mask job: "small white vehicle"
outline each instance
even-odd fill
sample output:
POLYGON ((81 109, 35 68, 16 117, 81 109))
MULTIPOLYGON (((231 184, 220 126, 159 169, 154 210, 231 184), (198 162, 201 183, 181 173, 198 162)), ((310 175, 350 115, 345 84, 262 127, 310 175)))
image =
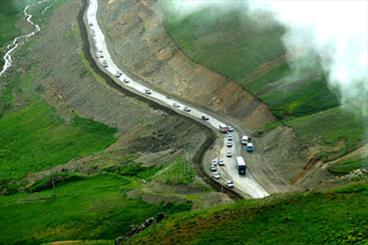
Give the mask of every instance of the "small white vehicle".
POLYGON ((105 55, 101 54, 99 56, 101 59, 105 57, 103 56, 105 55))
POLYGON ((202 119, 207 121, 208 119, 209 121, 209 117, 206 115, 202 115, 201 117, 202 119))
POLYGON ((227 139, 228 141, 232 141, 233 139, 232 135, 228 135, 227 139))
POLYGON ((241 142, 243 145, 247 145, 247 144, 250 140, 251 139, 247 136, 245 135, 243 136, 242 137, 241 142))
POLYGON ((231 126, 228 126, 228 132, 233 132, 234 130, 235 129, 231 126))
POLYGON ((231 180, 227 180, 226 179, 225 184, 228 188, 233 188, 234 186, 233 181, 231 180))
POLYGON ((107 62, 108 61, 104 60, 102 62, 103 67, 107 68, 108 66, 107 62))
POLYGON ((218 172, 214 172, 213 174, 212 172, 212 176, 216 179, 220 179, 221 176, 220 175, 218 172))
POLYGON ((228 142, 227 145, 228 148, 231 148, 233 146, 232 142, 228 142))
POLYGON ((218 161, 215 159, 213 160, 211 160, 211 165, 217 165, 218 161))
POLYGON ((215 165, 211 165, 210 170, 213 172, 217 171, 217 166, 215 165))
POLYGON ((225 165, 224 160, 219 160, 218 163, 219 166, 224 166, 225 165))
POLYGON ((231 159, 232 155, 231 151, 228 151, 226 155, 229 159, 230 157, 231 159))
POLYGON ((192 110, 188 107, 186 106, 182 109, 186 112, 190 112, 192 110))
POLYGON ((121 77, 122 73, 123 72, 117 71, 115 75, 117 78, 121 77))
POLYGON ((124 83, 129 83, 129 80, 127 79, 123 79, 124 83))
POLYGON ((152 92, 150 89, 145 89, 145 93, 149 95, 153 93, 152 92))
POLYGON ((181 106, 177 103, 175 101, 173 104, 173 107, 178 108, 181 106))

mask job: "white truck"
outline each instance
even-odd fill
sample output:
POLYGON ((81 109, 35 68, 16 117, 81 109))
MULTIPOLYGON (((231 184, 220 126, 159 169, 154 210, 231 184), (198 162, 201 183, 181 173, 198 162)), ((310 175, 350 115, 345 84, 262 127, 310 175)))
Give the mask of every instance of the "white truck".
POLYGON ((241 175, 245 175, 246 173, 247 166, 242 156, 237 156, 236 159, 236 166, 239 174, 241 175))

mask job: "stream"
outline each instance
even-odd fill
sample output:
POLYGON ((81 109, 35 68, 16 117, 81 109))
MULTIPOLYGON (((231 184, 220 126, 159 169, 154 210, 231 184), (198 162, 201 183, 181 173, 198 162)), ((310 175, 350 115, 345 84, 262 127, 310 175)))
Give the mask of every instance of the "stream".
POLYGON ((13 40, 6 48, 7 51, 3 57, 3 59, 5 62, 0 72, 0 79, 4 73, 12 66, 12 58, 11 54, 17 49, 19 45, 21 40, 25 39, 25 41, 28 41, 28 37, 29 38, 33 36, 40 31, 40 27, 31 20, 33 16, 26 11, 29 9, 29 5, 28 5, 24 8, 23 13, 26 18, 26 21, 31 24, 34 28, 35 29, 31 32, 27 34, 19 36, 13 39, 13 40))

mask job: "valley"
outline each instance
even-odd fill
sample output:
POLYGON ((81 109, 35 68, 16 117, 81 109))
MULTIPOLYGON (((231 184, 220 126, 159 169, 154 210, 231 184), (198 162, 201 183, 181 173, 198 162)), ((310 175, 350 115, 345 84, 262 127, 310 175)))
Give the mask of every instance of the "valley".
POLYGON ((216 4, 183 16, 172 11, 175 1, 126 0, 122 1, 80 0, 55 0, 31 1, 28 7, 18 0, 0 4, 10 9, 4 16, 0 11, 0 19, 5 19, 7 27, 0 30, 2 52, 17 37, 37 30, 35 34, 12 44, 17 47, 11 54, 11 63, 0 63, 1 67, 7 67, 0 77, 0 212, 0 244, 239 244, 365 244, 368 214, 363 204, 367 196, 367 161, 366 114, 360 112, 359 102, 341 105, 339 93, 327 83, 327 77, 317 61, 310 63, 311 69, 301 77, 293 77, 294 67, 288 61, 289 57, 281 38, 287 30, 279 23, 271 21, 264 27, 248 13, 240 13, 240 1, 218 15, 216 4), (237 157, 243 157, 247 166, 245 175, 240 174, 237 157), (242 141, 244 135, 251 137, 252 153, 242 141), (34 26, 24 17, 31 15, 34 26))

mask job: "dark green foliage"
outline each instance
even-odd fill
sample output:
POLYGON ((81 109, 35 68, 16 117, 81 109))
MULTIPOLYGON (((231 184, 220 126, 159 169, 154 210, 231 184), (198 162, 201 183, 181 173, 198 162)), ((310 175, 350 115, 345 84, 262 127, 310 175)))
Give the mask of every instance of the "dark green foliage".
POLYGON ((65 172, 61 172, 63 173, 51 174, 51 175, 37 181, 28 188, 27 191, 32 193, 33 192, 37 192, 53 188, 53 183, 59 187, 59 186, 67 183, 72 182, 78 181, 86 178, 86 176, 77 173, 71 172, 72 173, 65 172))
POLYGON ((146 167, 144 166, 140 163, 134 162, 134 158, 130 158, 128 157, 127 161, 125 161, 119 166, 115 166, 105 169, 105 171, 115 173, 123 176, 136 177, 141 178, 147 180, 151 179, 162 167, 163 166, 154 166, 146 167))
POLYGON ((347 174, 356 169, 367 168, 368 168, 368 157, 367 157, 359 159, 351 160, 350 160, 339 162, 334 164, 328 168, 329 171, 336 174, 347 174))

